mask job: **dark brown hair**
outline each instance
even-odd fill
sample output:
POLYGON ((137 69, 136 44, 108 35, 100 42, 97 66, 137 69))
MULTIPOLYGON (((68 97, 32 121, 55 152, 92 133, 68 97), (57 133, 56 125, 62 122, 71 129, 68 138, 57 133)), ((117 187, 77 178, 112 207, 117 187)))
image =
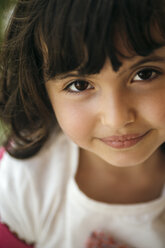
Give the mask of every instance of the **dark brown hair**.
POLYGON ((165 0, 145 0, 141 1, 137 0, 19 0, 16 6, 7 30, 1 52, 0 97, 0 116, 3 122, 7 124, 11 130, 10 134, 7 138, 6 147, 7 151, 13 156, 19 158, 26 158, 35 154, 42 146, 49 136, 52 130, 58 126, 50 103, 45 88, 45 81, 63 73, 74 70, 78 70, 80 74, 87 74, 98 73, 103 66, 106 58, 109 57, 114 70, 118 70, 121 64, 117 55, 124 56, 115 45, 117 36, 122 38, 125 48, 132 54, 137 54, 141 56, 146 56, 154 50, 164 45, 163 42, 159 42, 152 34, 153 27, 156 27, 164 42, 165 36, 165 0))

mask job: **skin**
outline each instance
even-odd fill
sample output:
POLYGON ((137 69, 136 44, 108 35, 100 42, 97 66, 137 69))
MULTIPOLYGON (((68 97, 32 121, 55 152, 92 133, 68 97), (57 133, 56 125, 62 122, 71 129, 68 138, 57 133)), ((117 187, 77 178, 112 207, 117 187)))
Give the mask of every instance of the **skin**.
POLYGON ((88 195, 97 200, 108 202, 115 202, 125 203, 147 201, 155 198, 159 196, 165 180, 164 173, 165 169, 163 165, 164 161, 164 155, 160 150, 160 145, 165 142, 165 46, 154 51, 150 56, 146 57, 147 61, 142 61, 145 57, 135 56, 129 59, 120 58, 122 65, 117 72, 113 71, 112 67, 108 59, 99 74, 78 77, 77 72, 72 72, 55 79, 49 80, 46 84, 46 88, 57 119, 62 129, 80 148, 80 158, 78 171, 76 177, 77 182, 80 186, 88 195), (137 144, 127 148, 113 148, 104 143, 101 139, 108 136, 116 135, 134 134, 145 135, 137 144), (85 88, 80 92, 76 87, 75 80, 81 80, 81 85, 85 88), (144 71, 147 67, 149 75, 145 80, 144 71), (108 195, 101 192, 108 190, 108 195), (117 189, 110 192, 111 187, 117 189), (66 86, 68 90, 73 92, 66 92, 66 86), (122 197, 124 191, 125 197, 122 197), (85 87, 84 81, 87 82, 85 87), (118 197, 114 196, 118 193, 118 197), (96 181, 98 185, 96 188, 96 181))

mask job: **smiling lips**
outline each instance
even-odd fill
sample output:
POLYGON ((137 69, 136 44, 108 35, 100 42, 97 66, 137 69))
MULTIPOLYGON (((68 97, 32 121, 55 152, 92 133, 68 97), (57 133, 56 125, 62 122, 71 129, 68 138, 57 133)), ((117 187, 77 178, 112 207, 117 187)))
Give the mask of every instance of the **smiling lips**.
POLYGON ((114 148, 120 149, 124 148, 128 148, 135 145, 136 144, 143 139, 143 137, 148 133, 146 133, 141 135, 139 134, 134 134, 119 136, 112 136, 101 139, 105 144, 114 148))

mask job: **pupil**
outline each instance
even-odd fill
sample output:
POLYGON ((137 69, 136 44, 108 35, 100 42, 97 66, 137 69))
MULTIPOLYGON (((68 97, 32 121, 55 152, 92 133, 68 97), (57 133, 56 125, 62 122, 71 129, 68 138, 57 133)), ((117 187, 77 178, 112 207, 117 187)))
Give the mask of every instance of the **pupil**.
POLYGON ((144 80, 145 80, 149 79, 152 75, 152 70, 145 70, 140 72, 139 71, 138 76, 144 80))
POLYGON ((75 88, 76 86, 77 90, 81 91, 85 90, 88 86, 88 82, 82 81, 76 81, 75 84, 75 88))

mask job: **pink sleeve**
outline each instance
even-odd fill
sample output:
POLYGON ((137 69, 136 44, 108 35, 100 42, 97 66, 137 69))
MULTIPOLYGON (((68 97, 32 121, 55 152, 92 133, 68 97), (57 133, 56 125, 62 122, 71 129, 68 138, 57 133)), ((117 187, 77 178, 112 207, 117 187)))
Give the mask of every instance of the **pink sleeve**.
POLYGON ((4 154, 5 150, 3 147, 0 147, 0 160, 1 160, 4 154))
POLYGON ((32 245, 28 245, 19 239, 11 232, 10 231, 6 225, 1 223, 0 224, 0 248, 34 248, 34 246, 32 245))

